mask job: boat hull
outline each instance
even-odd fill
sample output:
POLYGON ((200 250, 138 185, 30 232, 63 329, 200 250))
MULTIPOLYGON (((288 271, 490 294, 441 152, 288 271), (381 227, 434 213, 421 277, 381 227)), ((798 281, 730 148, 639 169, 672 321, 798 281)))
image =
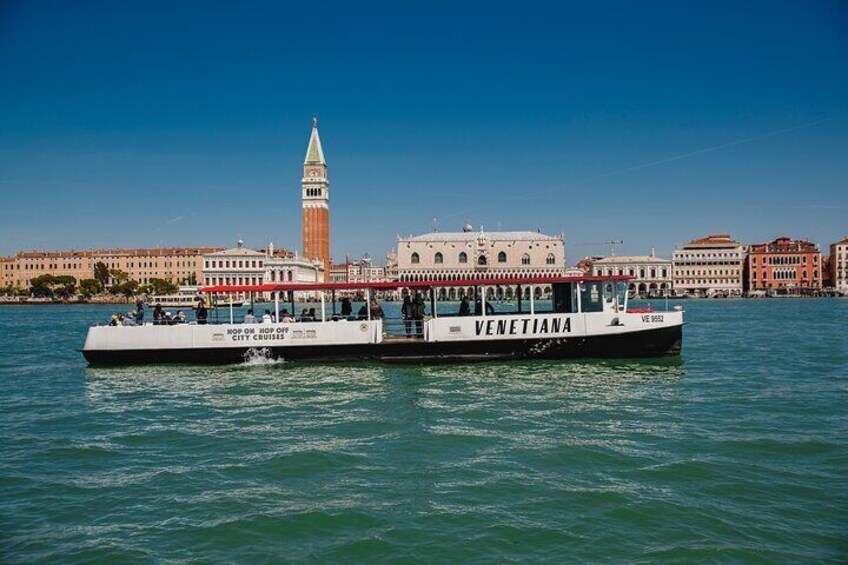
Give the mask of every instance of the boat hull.
POLYGON ((338 362, 374 361, 384 363, 405 364, 458 363, 502 360, 659 357, 679 355, 682 344, 682 324, 625 333, 554 338, 431 342, 417 339, 395 340, 374 344, 370 343, 322 345, 247 347, 142 349, 94 349, 81 351, 86 359, 92 365, 183 364, 232 364, 244 362, 252 354, 251 350, 262 350, 262 354, 270 358, 288 361, 338 362))

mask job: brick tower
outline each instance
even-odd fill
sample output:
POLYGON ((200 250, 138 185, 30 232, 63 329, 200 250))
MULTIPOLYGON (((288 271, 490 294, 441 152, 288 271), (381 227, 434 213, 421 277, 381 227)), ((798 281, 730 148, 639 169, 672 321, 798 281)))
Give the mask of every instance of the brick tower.
POLYGON ((316 259, 322 262, 324 270, 324 281, 329 283, 330 265, 329 226, 329 184, 327 176, 327 166, 318 132, 317 118, 313 118, 313 126, 304 164, 304 175, 302 181, 302 236, 303 256, 308 259, 316 259))

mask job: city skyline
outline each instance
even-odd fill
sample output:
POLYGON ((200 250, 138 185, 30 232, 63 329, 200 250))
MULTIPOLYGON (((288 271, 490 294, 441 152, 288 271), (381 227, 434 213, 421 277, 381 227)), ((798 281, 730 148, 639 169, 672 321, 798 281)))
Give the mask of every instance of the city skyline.
POLYGON ((630 7, 602 10, 581 6, 531 5, 520 12, 496 5, 484 12, 454 7, 451 20, 412 8, 361 10, 330 4, 311 10, 265 6, 231 12, 153 4, 144 14, 108 4, 40 9, 37 2, 4 7, 0 25, 0 75, 9 87, 0 92, 0 183, 6 204, 0 214, 0 255, 35 249, 164 246, 230 246, 239 236, 255 248, 273 244, 300 251, 300 182, 303 154, 312 116, 318 115, 333 188, 331 253, 335 260, 367 253, 381 258, 397 236, 430 231, 435 218, 441 231, 460 231, 467 218, 478 229, 540 229, 546 233, 564 233, 569 264, 586 255, 607 255, 609 248, 584 243, 623 238, 620 254, 645 253, 652 247, 668 258, 673 247, 710 233, 728 233, 745 244, 786 236, 816 241, 822 248, 846 236, 848 127, 846 9, 836 1, 804 6, 766 4, 630 7))

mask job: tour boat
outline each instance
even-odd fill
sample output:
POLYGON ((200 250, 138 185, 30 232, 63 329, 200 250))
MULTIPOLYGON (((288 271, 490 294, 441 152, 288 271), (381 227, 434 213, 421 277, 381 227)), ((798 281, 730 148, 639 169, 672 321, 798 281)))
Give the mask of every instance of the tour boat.
POLYGON ((123 326, 96 326, 89 329, 82 352, 88 363, 106 365, 164 363, 228 364, 242 362, 258 354, 287 361, 337 362, 364 361, 411 364, 539 359, 679 356, 682 342, 683 310, 677 306, 674 311, 654 312, 649 307, 628 311, 627 276, 551 276, 444 281, 301 284, 273 284, 206 287, 201 291, 212 296, 222 293, 261 293, 269 297, 269 307, 279 322, 242 323, 234 318, 233 309, 221 304, 207 324, 123 326), (366 306, 377 292, 408 293, 426 306, 426 317, 407 324, 399 319, 386 318, 366 307, 361 317, 342 318, 337 311, 336 292, 346 295, 356 291, 364 292, 366 306), (294 310, 297 295, 319 298, 320 310, 316 312, 316 321, 294 321, 284 316, 282 308, 294 310), (507 310, 494 308, 494 289, 515 288, 516 306, 507 310), (455 294, 474 289, 466 315, 458 315, 455 294), (449 305, 444 301, 444 296, 455 298, 449 305), (539 299, 544 290, 551 300, 539 299), (228 317, 219 323, 215 318, 228 317))
MULTIPOLYGON (((164 308, 173 308, 196 309, 200 301, 203 297, 198 286, 180 286, 177 294, 161 295, 155 295, 149 296, 145 302, 151 306, 161 305, 164 308)), ((218 306, 229 306, 231 297, 221 297, 218 302, 218 306)), ((232 298, 233 307, 239 307, 243 305, 244 300, 232 298)), ((212 309, 215 305, 210 303, 207 299, 206 304, 207 309, 212 309)))

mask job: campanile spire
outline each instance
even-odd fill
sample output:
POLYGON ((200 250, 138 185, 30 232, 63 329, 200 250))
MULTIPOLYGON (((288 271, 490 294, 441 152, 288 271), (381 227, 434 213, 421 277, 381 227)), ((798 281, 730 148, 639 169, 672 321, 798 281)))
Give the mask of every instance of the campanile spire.
POLYGON ((329 184, 327 176, 327 165, 318 131, 318 122, 317 117, 313 117, 313 124, 304 163, 304 173, 302 181, 302 235, 303 257, 320 261, 323 265, 325 282, 329 281, 330 258, 329 243, 329 184))

